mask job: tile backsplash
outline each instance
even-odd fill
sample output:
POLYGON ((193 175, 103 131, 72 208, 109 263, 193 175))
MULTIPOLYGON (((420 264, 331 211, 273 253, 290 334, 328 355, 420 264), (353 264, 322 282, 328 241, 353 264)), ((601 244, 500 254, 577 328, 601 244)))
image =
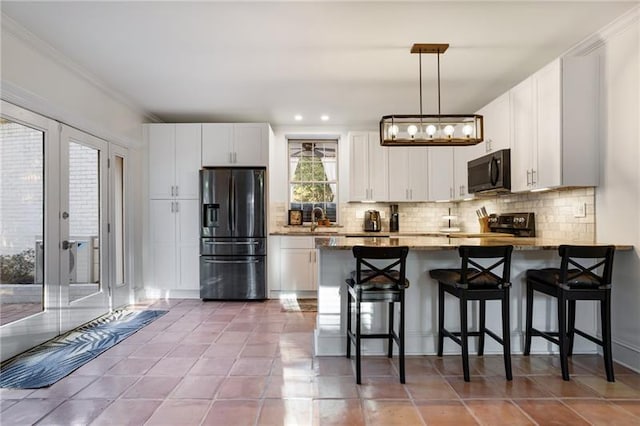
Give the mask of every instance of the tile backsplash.
MULTIPOLYGON (((443 217, 450 214, 459 218, 450 225, 460 227, 462 232, 480 232, 476 211, 483 205, 489 213, 501 213, 534 212, 536 220, 536 235, 541 238, 559 239, 567 242, 580 243, 595 243, 595 188, 572 188, 544 192, 513 194, 485 197, 463 202, 437 203, 399 203, 400 225, 400 232, 435 232, 449 225, 443 217)), ((339 221, 345 232, 362 232, 364 211, 372 209, 379 210, 382 214, 382 231, 389 229, 390 203, 341 203, 339 221)), ((270 203, 270 231, 281 231, 283 226, 287 224, 287 203, 270 203)))

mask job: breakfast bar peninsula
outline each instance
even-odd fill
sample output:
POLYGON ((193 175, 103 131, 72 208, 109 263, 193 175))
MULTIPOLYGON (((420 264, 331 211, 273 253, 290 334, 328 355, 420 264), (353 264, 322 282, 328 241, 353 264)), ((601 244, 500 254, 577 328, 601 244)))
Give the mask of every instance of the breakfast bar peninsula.
MULTIPOLYGON (((357 245, 374 246, 408 246, 410 250, 407 260, 407 275, 410 285, 405 294, 405 344, 407 355, 435 354, 437 333, 437 283, 429 277, 429 270, 440 268, 457 268, 461 265, 457 248, 462 245, 488 246, 509 244, 514 246, 511 267, 510 317, 512 353, 522 353, 525 324, 525 273, 527 269, 559 266, 558 246, 563 242, 531 238, 450 238, 446 236, 337 237, 317 237, 315 241, 318 252, 318 310, 315 334, 315 355, 344 355, 346 351, 346 318, 344 314, 346 307, 346 295, 343 289, 343 283, 355 266, 352 248, 357 245)), ((542 329, 553 329, 557 322, 556 302, 552 299, 536 295, 534 306, 534 327, 542 329)), ((363 305, 362 327, 364 332, 384 332, 386 325, 386 307, 379 304, 363 305)), ((597 335, 599 316, 596 302, 580 302, 577 313, 576 327, 597 335)), ((457 300, 446 298, 445 323, 450 330, 459 329, 459 306, 457 300)), ((487 305, 487 327, 500 334, 501 326, 499 302, 489 301, 487 305)), ((376 339, 363 342, 363 354, 384 354, 384 343, 376 339)), ((576 339, 574 353, 596 353, 596 345, 583 339, 576 339)), ((556 348, 541 339, 533 339, 531 353, 550 353, 556 348)), ((469 330, 478 329, 478 302, 469 302, 469 330)), ((489 338, 485 345, 485 353, 501 353, 502 347, 489 338)), ((453 342, 445 342, 444 352, 459 353, 459 348, 453 342)), ((617 253, 631 250, 633 246, 616 246, 617 253)), ((476 338, 469 339, 471 353, 475 350, 476 338)))

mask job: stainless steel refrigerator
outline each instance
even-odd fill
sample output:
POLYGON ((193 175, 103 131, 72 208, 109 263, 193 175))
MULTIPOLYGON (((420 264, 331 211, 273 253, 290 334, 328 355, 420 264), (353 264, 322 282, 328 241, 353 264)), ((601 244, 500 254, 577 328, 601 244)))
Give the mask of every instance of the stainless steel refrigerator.
POLYGON ((201 203, 200 216, 200 299, 242 300, 266 299, 266 211, 265 168, 207 168, 200 171, 200 199, 201 203))

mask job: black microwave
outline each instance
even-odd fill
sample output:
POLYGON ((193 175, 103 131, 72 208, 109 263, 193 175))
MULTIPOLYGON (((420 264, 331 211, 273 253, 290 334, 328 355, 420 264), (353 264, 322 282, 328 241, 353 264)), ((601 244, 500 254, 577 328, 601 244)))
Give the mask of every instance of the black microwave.
POLYGON ((504 149, 486 155, 468 162, 468 193, 489 192, 510 192, 511 188, 510 171, 510 149, 504 149))

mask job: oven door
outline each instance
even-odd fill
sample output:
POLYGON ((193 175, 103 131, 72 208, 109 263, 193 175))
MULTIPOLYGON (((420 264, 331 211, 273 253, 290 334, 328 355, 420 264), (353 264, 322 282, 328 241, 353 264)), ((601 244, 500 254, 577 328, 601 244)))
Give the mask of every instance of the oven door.
POLYGON ((200 298, 204 300, 208 299, 229 300, 260 300, 266 298, 266 256, 200 256, 200 298))

